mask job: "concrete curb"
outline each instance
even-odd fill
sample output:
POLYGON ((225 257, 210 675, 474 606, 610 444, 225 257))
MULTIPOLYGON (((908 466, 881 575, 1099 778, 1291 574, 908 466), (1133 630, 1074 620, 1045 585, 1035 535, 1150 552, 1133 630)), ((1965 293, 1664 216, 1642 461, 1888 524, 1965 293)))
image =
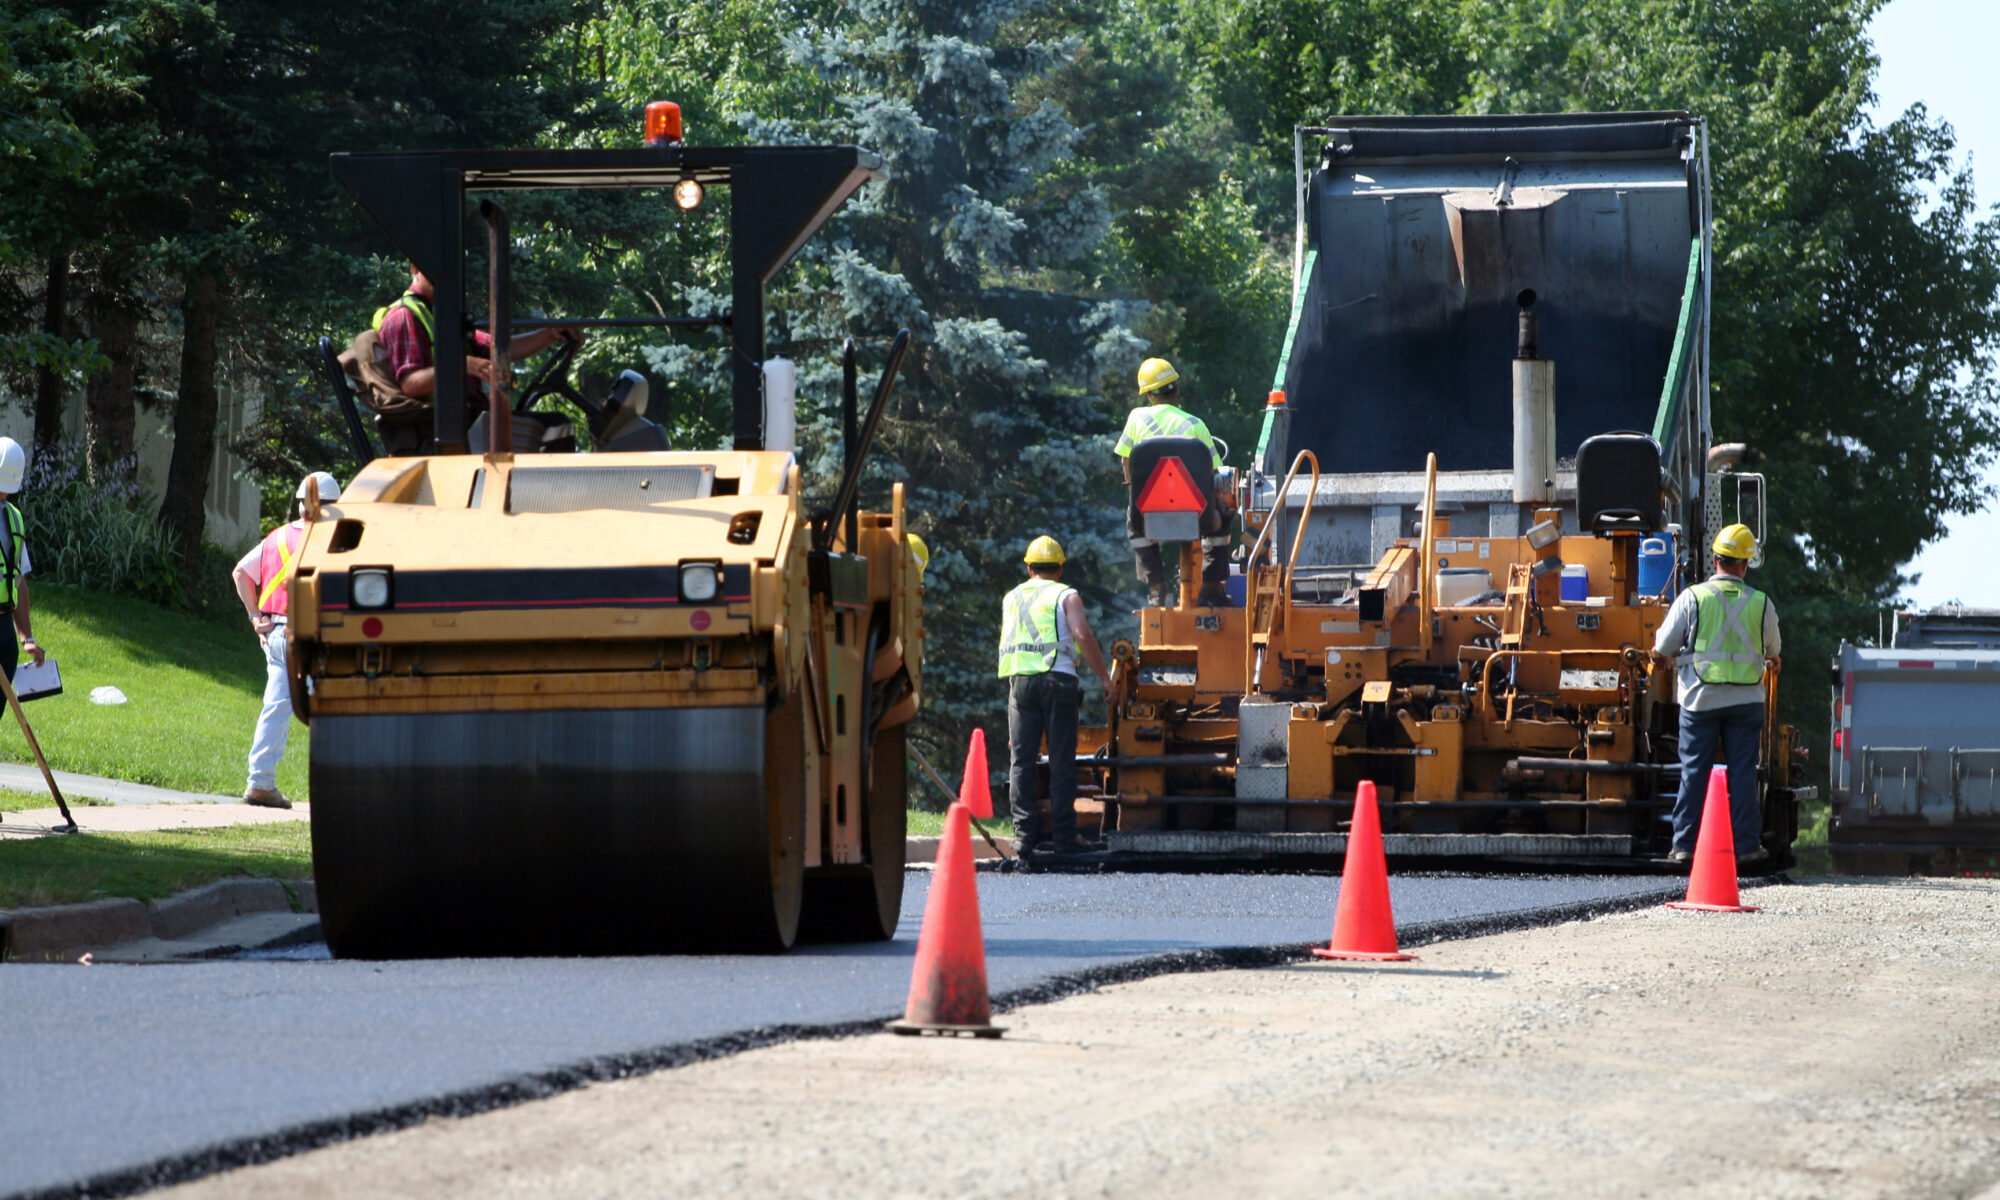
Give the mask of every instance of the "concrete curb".
POLYGON ((110 899, 77 904, 22 909, 0 913, 0 961, 73 962, 82 954, 145 940, 178 941, 207 928, 250 915, 293 911, 294 895, 305 912, 317 912, 316 895, 312 880, 283 881, 260 878, 224 879, 168 897, 149 906, 135 899, 110 899))
MULTIPOLYGON (((936 836, 911 836, 906 838, 905 860, 907 864, 935 863, 940 839, 936 836)), ((972 841, 974 859, 998 859, 1006 856, 995 852, 994 847, 988 844, 984 838, 975 836, 972 841)), ((1004 840, 996 837, 996 843, 1004 840)))

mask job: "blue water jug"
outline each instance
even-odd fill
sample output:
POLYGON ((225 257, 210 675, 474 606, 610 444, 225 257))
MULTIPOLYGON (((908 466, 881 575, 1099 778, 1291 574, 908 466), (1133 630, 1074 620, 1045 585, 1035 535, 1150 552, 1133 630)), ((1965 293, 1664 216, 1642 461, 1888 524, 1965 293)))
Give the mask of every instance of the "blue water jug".
POLYGON ((1580 564, 1570 564, 1562 568, 1560 594, 1562 604, 1583 604, 1589 596, 1589 574, 1587 566, 1580 564))
POLYGON ((1642 540, 1639 550, 1637 590, 1641 597, 1672 598, 1671 584, 1674 562, 1674 550, 1671 535, 1654 533, 1642 540))

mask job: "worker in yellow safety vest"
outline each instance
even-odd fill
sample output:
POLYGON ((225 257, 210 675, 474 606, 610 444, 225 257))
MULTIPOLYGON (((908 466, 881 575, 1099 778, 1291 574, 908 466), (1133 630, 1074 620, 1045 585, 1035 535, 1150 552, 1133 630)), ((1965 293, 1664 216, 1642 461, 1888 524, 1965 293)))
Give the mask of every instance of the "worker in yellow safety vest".
MULTIPOLYGON (((1130 457, 1138 443, 1155 438, 1191 438, 1204 444, 1210 452, 1212 469, 1220 469, 1223 460, 1205 423, 1177 406, 1180 376, 1169 361, 1159 358, 1145 359, 1137 373, 1139 402, 1131 411, 1113 452, 1121 459, 1126 485, 1132 485, 1130 457)), ((1229 517, 1211 493, 1207 477, 1200 481, 1208 504, 1198 519, 1203 548, 1202 587, 1196 602, 1211 606, 1227 606, 1229 517)), ((1138 580, 1148 590, 1148 603, 1159 608, 1172 603, 1172 593, 1159 543, 1144 536, 1144 523, 1135 499, 1128 504, 1128 540, 1133 549, 1138 580)))
POLYGON ((9 501, 23 489, 28 460, 24 448, 12 438, 0 437, 0 515, 4 515, 4 528, 0 530, 0 605, 12 620, 11 636, 0 636, 0 668, 11 683, 14 679, 21 651, 26 650, 37 667, 43 664, 47 652, 33 637, 28 574, 32 571, 22 512, 9 501))
POLYGON ((1009 685, 1008 718, 1010 756, 1009 797, 1017 855, 1030 855, 1042 839, 1036 763, 1045 737, 1049 758, 1051 833, 1056 854, 1068 855, 1092 848, 1077 839, 1074 806, 1077 770, 1076 751, 1081 688, 1076 663, 1078 649, 1102 681, 1107 704, 1110 696, 1108 671, 1076 590, 1061 583, 1066 554, 1054 537, 1039 536, 1030 543, 1023 557, 1029 577, 1003 599, 997 674, 1009 685))
POLYGON ((238 562, 232 573, 235 589, 264 651, 267 673, 263 702, 248 760, 248 781, 243 801, 251 805, 289 809, 292 802, 277 789, 275 771, 286 746, 292 714, 291 695, 286 665, 288 589, 305 535, 304 504, 310 485, 317 485, 319 502, 326 503, 339 499, 341 489, 332 474, 317 471, 302 480, 296 491, 291 521, 276 528, 238 562))
POLYGON ((1681 779, 1673 811, 1672 860, 1690 861, 1697 838, 1708 776, 1720 752, 1729 777, 1731 822, 1739 865, 1752 865, 1770 858, 1760 842, 1762 827, 1757 778, 1766 707, 1765 672, 1778 669, 1781 643, 1777 612, 1767 596, 1743 581, 1756 546, 1754 533, 1743 524, 1724 527, 1712 544, 1714 576, 1681 592, 1669 609, 1652 649, 1656 663, 1676 665, 1681 779))

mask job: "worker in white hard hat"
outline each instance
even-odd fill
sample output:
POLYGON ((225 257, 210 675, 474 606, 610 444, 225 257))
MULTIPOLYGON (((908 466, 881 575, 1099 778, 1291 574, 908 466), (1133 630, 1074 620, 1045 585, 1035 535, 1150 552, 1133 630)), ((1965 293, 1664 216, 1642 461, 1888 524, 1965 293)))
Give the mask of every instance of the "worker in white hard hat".
POLYGON ((1752 530, 1737 523, 1720 530, 1712 544, 1714 575, 1676 597, 1656 637, 1652 657, 1661 665, 1676 664, 1681 778, 1672 816, 1672 860, 1690 862, 1696 844, 1710 771, 1719 754, 1728 772, 1732 831, 1738 863, 1747 866, 1767 861, 1770 853, 1760 843, 1762 825, 1757 778, 1766 707, 1766 672, 1778 670, 1781 642, 1778 615, 1768 596, 1744 582, 1757 545, 1752 530))
MULTIPOLYGON (((1204 444, 1209 451, 1212 468, 1219 470, 1223 460, 1204 421, 1179 408, 1180 377, 1170 362, 1161 358, 1145 359, 1137 373, 1138 397, 1113 452, 1121 459, 1127 487, 1133 483, 1130 458, 1137 444, 1153 438, 1191 438, 1204 444)), ((1203 550, 1202 584, 1197 602, 1211 606, 1227 606, 1229 517, 1211 493, 1210 477, 1202 478, 1201 487, 1208 504, 1198 518, 1203 550)), ((1144 536, 1144 523, 1135 499, 1128 505, 1128 540, 1134 552, 1137 577, 1148 592, 1148 604, 1161 608, 1172 604, 1172 591, 1159 543, 1144 536)))
POLYGON ((262 709, 256 725, 248 761, 248 780, 243 800, 250 805, 289 809, 292 802, 276 788, 276 768, 286 746, 293 711, 286 665, 286 628, 288 609, 288 587, 304 539, 309 493, 316 493, 317 504, 337 501, 342 489, 332 475, 323 471, 307 475, 297 487, 290 521, 276 528, 236 564, 232 573, 235 589, 264 651, 267 673, 262 709))
POLYGON ((1049 759, 1051 831, 1055 853, 1067 855, 1091 848, 1078 841, 1074 808, 1080 685, 1076 662, 1078 649, 1102 682, 1106 703, 1110 701, 1109 672, 1076 590, 1060 583, 1067 554, 1055 538, 1044 535, 1031 541, 1023 557, 1028 578, 1003 599, 997 674, 1009 682, 1008 719, 1010 755, 1009 798, 1018 855, 1032 854, 1041 839, 1037 761, 1046 736, 1049 759))
POLYGON ((45 661, 46 651, 33 637, 28 576, 32 569, 22 513, 11 501, 23 488, 28 457, 22 446, 12 438, 0 437, 0 513, 4 513, 4 534, 0 534, 0 571, 4 571, 4 587, 0 587, 0 599, 11 613, 14 636, 0 640, 0 666, 10 684, 14 679, 21 652, 25 650, 38 667, 45 661))

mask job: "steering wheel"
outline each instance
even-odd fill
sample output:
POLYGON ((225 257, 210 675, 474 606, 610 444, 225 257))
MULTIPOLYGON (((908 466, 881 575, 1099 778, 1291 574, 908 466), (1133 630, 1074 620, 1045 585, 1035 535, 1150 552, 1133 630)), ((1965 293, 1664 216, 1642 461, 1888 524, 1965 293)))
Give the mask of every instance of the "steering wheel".
POLYGON ((594 419, 601 415, 601 406, 588 399, 570 381, 569 372, 581 343, 564 337, 555 354, 549 356, 525 385, 518 390, 513 409, 517 413, 528 413, 540 400, 551 396, 569 400, 594 419))

